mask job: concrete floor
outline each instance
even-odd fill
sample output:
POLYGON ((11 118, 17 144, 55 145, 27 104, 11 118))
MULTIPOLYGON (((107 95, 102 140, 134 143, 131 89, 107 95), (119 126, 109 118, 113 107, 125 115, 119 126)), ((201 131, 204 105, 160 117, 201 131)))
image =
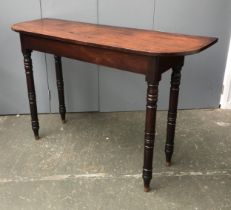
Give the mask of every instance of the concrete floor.
POLYGON ((157 134, 154 158, 154 172, 151 186, 153 191, 147 193, 143 193, 143 185, 141 177, 143 153, 144 112, 102 113, 80 113, 67 115, 68 122, 63 126, 57 114, 40 115, 40 129, 41 141, 35 141, 30 127, 30 116, 0 116, 0 209, 6 210, 23 209, 57 209, 64 210, 75 209, 80 210, 84 209, 97 210, 128 210, 157 209, 204 210, 231 209, 231 111, 217 110, 194 110, 192 111, 179 111, 176 135, 176 144, 172 168, 165 167, 164 152, 164 146, 166 131, 166 112, 158 112, 157 121, 157 134))

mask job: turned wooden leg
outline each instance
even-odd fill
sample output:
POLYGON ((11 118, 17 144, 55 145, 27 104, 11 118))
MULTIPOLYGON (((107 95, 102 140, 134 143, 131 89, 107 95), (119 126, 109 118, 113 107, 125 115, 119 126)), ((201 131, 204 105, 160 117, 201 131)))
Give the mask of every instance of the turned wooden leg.
POLYGON ((152 173, 153 153, 155 137, 155 132, 156 114, 158 95, 158 86, 159 82, 148 82, 147 96, 146 115, 145 131, 144 144, 144 160, 143 171, 144 191, 148 192, 150 188, 150 182, 152 178, 152 173))
POLYGON ((66 110, 65 106, 64 89, 64 84, 63 80, 62 65, 61 58, 62 57, 54 55, 55 61, 56 74, 57 86, 58 91, 59 105, 59 111, 61 118, 62 122, 65 123, 65 118, 66 110))
POLYGON ((172 165, 171 164, 171 159, 173 154, 174 148, 174 142, 175 130, 177 114, 178 97, 179 93, 179 88, 181 77, 181 71, 182 67, 176 67, 178 68, 173 68, 173 70, 171 78, 171 86, 170 91, 169 108, 168 114, 167 131, 167 137, 165 146, 166 164, 168 166, 172 165))
POLYGON ((34 82, 32 65, 31 52, 33 51, 29 50, 24 50, 23 52, 24 60, 24 64, 26 76, 28 93, 29 102, 31 115, 32 131, 33 129, 34 135, 36 140, 39 139, 39 126, 37 110, 36 97, 34 82))

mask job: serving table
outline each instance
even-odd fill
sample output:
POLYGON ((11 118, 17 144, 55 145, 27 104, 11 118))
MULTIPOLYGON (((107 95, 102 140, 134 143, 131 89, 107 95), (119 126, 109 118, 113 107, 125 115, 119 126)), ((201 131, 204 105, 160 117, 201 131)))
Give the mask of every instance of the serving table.
POLYGON ((144 157, 143 172, 144 190, 149 192, 152 176, 153 154, 155 135, 156 114, 158 94, 158 86, 161 79, 161 75, 168 70, 172 69, 170 94, 168 115, 167 122, 167 135, 165 147, 166 161, 167 166, 170 166, 173 153, 179 88, 181 77, 181 70, 183 66, 185 56, 198 53, 216 43, 218 38, 175 34, 156 31, 110 26, 93 24, 73 21, 54 19, 40 19, 15 24, 11 27, 14 31, 19 32, 27 82, 28 94, 31 116, 32 129, 34 133, 35 139, 39 139, 39 124, 37 110, 36 99, 31 54, 33 50, 53 54, 56 68, 56 74, 59 103, 59 112, 64 123, 66 110, 65 106, 63 76, 62 70, 61 57, 66 57, 105 66, 117 68, 122 70, 145 75, 147 86, 147 95, 146 116, 144 140, 144 157))

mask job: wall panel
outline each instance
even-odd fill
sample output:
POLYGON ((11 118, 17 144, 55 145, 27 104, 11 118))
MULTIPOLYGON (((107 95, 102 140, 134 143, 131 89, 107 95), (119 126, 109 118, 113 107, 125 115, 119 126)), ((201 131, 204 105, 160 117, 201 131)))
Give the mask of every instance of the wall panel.
MULTIPOLYGON (((63 58, 63 71, 65 94, 67 112, 94 111, 98 111, 98 69, 96 65, 86 63, 74 60, 63 58)), ((70 0, 66 1, 58 0, 41 0, 42 4, 42 13, 43 17, 56 18, 72 20, 88 22, 93 23, 97 23, 97 0, 70 0)), ((47 61, 47 69, 48 73, 49 87, 51 95, 51 112, 58 112, 58 100, 56 84, 55 75, 55 68, 53 55, 46 55, 47 61)))
POLYGON ((180 108, 203 108, 218 107, 219 105, 225 67, 230 33, 230 16, 231 12, 230 8, 231 2, 224 0, 219 1, 215 0, 194 0, 190 1, 178 0, 174 0, 170 1, 166 0, 157 0, 156 4, 155 25, 156 30, 190 34, 194 34, 219 37, 219 42, 208 50, 196 55, 186 57, 185 65, 183 70, 182 81, 180 96, 180 102, 179 104, 180 108))
MULTIPOLYGON (((39 0, 23 0, 19 1, 9 0, 2 0, 0 8, 0 18, 1 22, 0 27, 0 97, 0 114, 4 114, 29 113, 29 105, 27 95, 26 81, 23 64, 23 58, 20 45, 19 34, 11 31, 10 26, 16 22, 25 21, 31 19, 37 19, 41 17, 39 0)), ((37 96, 38 112, 49 112, 49 99, 48 94, 47 79, 44 56, 42 53, 34 52, 32 56, 34 66, 34 70, 35 84, 37 92, 37 96)))
MULTIPOLYGON (((136 110, 140 110, 144 109, 145 105, 146 84, 144 76, 128 72, 117 70, 115 71, 110 68, 104 67, 100 67, 99 87, 100 103, 100 111, 121 111, 136 110)), ((103 24, 119 26, 132 27, 146 29, 152 29, 153 25, 154 0, 147 0, 143 1, 135 0, 129 0, 125 1, 121 0, 113 1, 115 0, 99 0, 99 23, 103 24)))

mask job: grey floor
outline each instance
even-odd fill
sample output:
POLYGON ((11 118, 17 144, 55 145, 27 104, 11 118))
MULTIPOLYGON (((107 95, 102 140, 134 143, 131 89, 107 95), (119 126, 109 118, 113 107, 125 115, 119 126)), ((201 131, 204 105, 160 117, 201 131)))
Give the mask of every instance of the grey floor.
POLYGON ((157 135, 155 147, 153 180, 151 185, 152 191, 148 193, 143 192, 141 175, 143 150, 144 112, 98 113, 80 113, 67 115, 68 122, 62 126, 58 114, 39 115, 41 140, 35 142, 30 127, 30 116, 0 116, 0 209, 6 210, 23 209, 58 209, 62 210, 71 209, 109 210, 114 209, 118 210, 127 209, 137 210, 148 209, 189 209, 200 210, 231 209, 231 111, 217 110, 193 110, 191 111, 179 111, 176 133, 176 143, 173 166, 169 168, 165 167, 164 154, 164 144, 166 132, 166 112, 158 112, 157 121, 157 135))

